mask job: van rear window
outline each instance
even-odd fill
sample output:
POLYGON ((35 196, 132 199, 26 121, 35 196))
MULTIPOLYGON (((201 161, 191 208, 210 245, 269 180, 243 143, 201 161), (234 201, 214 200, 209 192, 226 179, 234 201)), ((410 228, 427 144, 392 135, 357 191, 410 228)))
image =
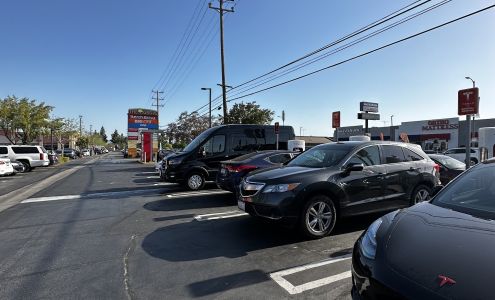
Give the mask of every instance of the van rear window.
POLYGON ((7 147, 0 147, 0 154, 8 154, 8 152, 7 147))

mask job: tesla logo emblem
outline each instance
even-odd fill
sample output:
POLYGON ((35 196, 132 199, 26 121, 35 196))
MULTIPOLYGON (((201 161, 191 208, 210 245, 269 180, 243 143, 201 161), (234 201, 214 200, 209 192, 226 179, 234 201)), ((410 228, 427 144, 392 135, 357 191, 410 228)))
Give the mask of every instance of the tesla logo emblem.
POLYGON ((456 283, 456 281, 448 277, 441 275, 438 276, 438 277, 440 280, 439 286, 441 287, 445 285, 446 284, 452 285, 456 283))

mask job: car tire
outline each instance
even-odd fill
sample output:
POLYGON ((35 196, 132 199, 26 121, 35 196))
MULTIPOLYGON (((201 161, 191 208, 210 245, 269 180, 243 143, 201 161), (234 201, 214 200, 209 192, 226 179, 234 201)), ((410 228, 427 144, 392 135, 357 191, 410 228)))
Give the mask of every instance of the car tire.
POLYGON ((411 206, 424 201, 428 201, 431 197, 432 190, 427 186, 425 185, 418 185, 414 190, 411 196, 411 198, 410 202, 411 206))
POLYGON ((23 165, 24 167, 24 171, 22 172, 30 172, 32 169, 29 163, 25 161, 20 161, 23 165))
POLYGON ((333 201, 328 197, 324 195, 315 195, 304 206, 300 220, 300 229, 303 235, 309 238, 314 239, 321 238, 330 234, 335 226, 337 217, 336 209, 333 201))
POLYGON ((187 188, 190 190, 199 190, 203 188, 205 184, 205 179, 203 175, 201 173, 197 172, 193 172, 188 175, 185 183, 187 188))

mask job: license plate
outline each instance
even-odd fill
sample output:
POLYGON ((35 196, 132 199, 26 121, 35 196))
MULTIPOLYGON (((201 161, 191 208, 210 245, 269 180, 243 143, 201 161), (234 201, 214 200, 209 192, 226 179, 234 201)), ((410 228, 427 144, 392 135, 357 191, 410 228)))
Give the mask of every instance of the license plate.
POLYGON ((245 211, 245 203, 242 201, 238 200, 238 208, 243 211, 245 211))

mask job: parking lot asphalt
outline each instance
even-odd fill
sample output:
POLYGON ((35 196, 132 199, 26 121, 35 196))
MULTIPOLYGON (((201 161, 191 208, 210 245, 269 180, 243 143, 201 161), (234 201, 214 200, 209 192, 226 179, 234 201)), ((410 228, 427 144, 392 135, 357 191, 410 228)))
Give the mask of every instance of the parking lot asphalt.
POLYGON ((355 240, 379 215, 373 215, 344 219, 331 236, 318 240, 305 240, 294 230, 255 220, 238 210, 233 195, 217 189, 211 184, 208 189, 197 192, 186 191, 177 185, 159 182, 153 166, 122 159, 119 153, 113 153, 78 170, 49 188, 39 192, 23 202, 0 213, 0 263, 1 299, 37 298, 182 299, 198 298, 203 299, 350 299, 350 255, 355 240))

